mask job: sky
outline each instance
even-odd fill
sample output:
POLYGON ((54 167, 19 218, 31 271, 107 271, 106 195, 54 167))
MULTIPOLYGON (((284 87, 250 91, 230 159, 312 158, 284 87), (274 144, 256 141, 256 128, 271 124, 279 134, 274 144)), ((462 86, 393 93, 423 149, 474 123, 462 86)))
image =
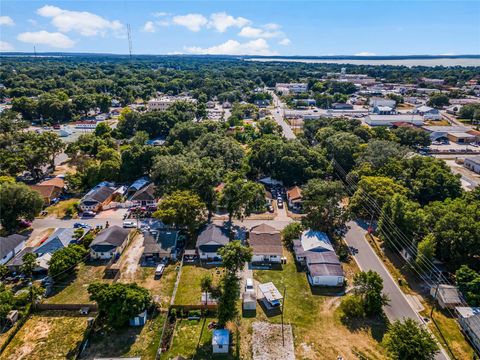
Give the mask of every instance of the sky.
POLYGON ((347 1, 339 0, 295 1, 291 0, 221 1, 133 1, 119 0, 113 1, 95 0, 48 1, 0 0, 0 51, 32 52, 35 45, 36 52, 84 52, 126 54, 129 50, 127 31, 127 23, 131 28, 132 50, 134 54, 217 54, 240 55, 297 55, 314 56, 337 55, 443 55, 480 54, 480 0, 461 1, 405 0, 363 0, 347 1))

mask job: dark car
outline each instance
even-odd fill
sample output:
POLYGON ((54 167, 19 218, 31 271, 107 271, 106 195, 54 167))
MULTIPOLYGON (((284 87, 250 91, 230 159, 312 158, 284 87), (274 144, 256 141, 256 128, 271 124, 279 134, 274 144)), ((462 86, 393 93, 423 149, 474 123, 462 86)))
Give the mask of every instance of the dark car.
POLYGON ((82 217, 87 218, 92 218, 96 216, 96 213, 95 213, 91 211, 86 211, 82 213, 82 217))
POLYGON ((73 227, 76 228, 81 228, 85 229, 89 227, 86 223, 82 223, 78 222, 76 223, 74 223, 73 227))

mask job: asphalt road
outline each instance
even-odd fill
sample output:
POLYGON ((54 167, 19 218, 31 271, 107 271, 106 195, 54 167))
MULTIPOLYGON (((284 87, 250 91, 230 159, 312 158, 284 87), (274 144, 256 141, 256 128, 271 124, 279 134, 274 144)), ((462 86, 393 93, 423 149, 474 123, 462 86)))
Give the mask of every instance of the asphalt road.
MULTIPOLYGON (((410 318, 420 323, 424 323, 419 316, 409 303, 405 295, 370 245, 365 239, 366 231, 357 223, 352 221, 348 223, 349 229, 345 236, 345 240, 348 246, 353 250, 354 258, 362 271, 374 270, 383 278, 384 293, 390 298, 390 303, 384 309, 387 318, 392 321, 410 318)), ((450 358, 442 351, 434 358, 437 360, 446 360, 450 358)))
POLYGON ((293 139, 297 138, 290 126, 284 121, 283 116, 283 110, 284 106, 283 104, 278 97, 274 92, 270 92, 273 97, 273 102, 275 106, 275 107, 272 111, 273 116, 275 121, 282 127, 285 138, 289 139, 293 139))

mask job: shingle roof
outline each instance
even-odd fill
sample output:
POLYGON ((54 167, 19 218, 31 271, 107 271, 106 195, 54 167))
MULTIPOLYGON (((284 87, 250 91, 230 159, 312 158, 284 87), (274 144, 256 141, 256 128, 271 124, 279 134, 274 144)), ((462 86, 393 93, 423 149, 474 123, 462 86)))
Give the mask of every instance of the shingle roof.
POLYGON ((71 228, 58 228, 45 242, 34 250, 35 253, 41 254, 48 253, 52 253, 56 251, 69 245, 69 244, 74 238, 74 233, 75 229, 71 228))
POLYGON ((30 185, 30 188, 33 190, 38 192, 42 197, 46 197, 50 198, 52 195, 55 189, 59 187, 52 185, 30 185))
POLYGON ((52 185, 62 188, 65 186, 65 182, 63 178, 57 177, 50 179, 44 181, 39 184, 40 185, 44 186, 45 185, 52 185))
POLYGON ((253 227, 250 232, 249 245, 252 247, 254 255, 255 254, 282 255, 283 250, 280 232, 274 228, 268 225, 264 224, 253 227))
POLYGON ((139 190, 134 193, 130 199, 131 200, 141 201, 144 200, 155 200, 154 191, 155 188, 153 182, 148 185, 143 187, 139 190))
POLYGON ((179 232, 175 230, 161 229, 162 230, 157 230, 157 234, 147 233, 144 234, 144 254, 151 254, 155 253, 169 255, 171 254, 173 249, 176 245, 177 240, 179 232))
POLYGON ((82 201, 93 201, 97 202, 102 203, 107 199, 113 194, 115 190, 109 187, 105 186, 100 186, 86 194, 82 201))
POLYGON ((119 226, 114 225, 102 230, 92 242, 90 246, 92 249, 96 245, 109 245, 117 247, 122 245, 126 240, 131 230, 129 229, 125 229, 119 226))
POLYGON ((6 237, 0 237, 0 259, 1 259, 12 251, 20 244, 28 239, 28 237, 18 234, 13 234, 6 237))
POLYGON ((287 198, 290 200, 301 199, 302 197, 302 193, 301 189, 297 186, 294 186, 287 190, 287 198))
POLYGON ((226 245, 229 241, 229 232, 225 227, 210 223, 202 228, 197 238, 196 247, 201 247, 199 246, 205 245, 210 242, 214 242, 221 246, 226 245))

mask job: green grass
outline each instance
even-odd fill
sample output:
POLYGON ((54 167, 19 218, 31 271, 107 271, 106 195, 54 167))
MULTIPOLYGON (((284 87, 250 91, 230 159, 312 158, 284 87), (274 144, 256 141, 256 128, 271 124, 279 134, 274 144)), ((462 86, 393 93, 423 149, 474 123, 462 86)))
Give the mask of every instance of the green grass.
POLYGON ((87 328, 87 317, 80 317, 75 314, 63 312, 49 312, 37 314, 31 316, 15 336, 2 354, 1 358, 7 360, 27 359, 32 360, 37 360, 52 359, 52 360, 69 358, 80 344, 83 339, 85 331, 87 328))
POLYGON ((95 265, 80 263, 77 267, 76 275, 75 273, 65 278, 60 279, 54 284, 53 295, 47 298, 45 302, 57 304, 90 303, 89 296, 87 289, 88 285, 96 281, 110 281, 103 279, 105 265, 95 265))
POLYGON ((220 274, 217 274, 214 268, 208 269, 199 266, 191 265, 185 265, 182 267, 180 279, 175 298, 175 305, 201 305, 201 286, 200 286, 202 277, 206 274, 210 274, 214 280, 214 285, 216 283, 223 273, 223 269, 219 267, 220 274))
POLYGON ((157 351, 164 322, 167 315, 156 313, 153 318, 149 318, 144 327, 126 327, 118 330, 110 329, 99 329, 92 335, 90 344, 86 352, 85 357, 89 359, 96 357, 128 357, 139 356, 144 360, 155 360, 156 352, 157 351))
MULTIPOLYGON (((208 323, 215 319, 209 318, 205 318, 198 320, 178 319, 176 324, 170 349, 162 355, 161 359, 172 359, 176 356, 180 355, 188 359, 233 359, 232 355, 213 355, 211 345, 212 331, 208 329, 208 323)), ((231 346, 230 354, 233 350, 231 346)))
POLYGON ((77 198, 72 198, 67 200, 61 201, 54 205, 50 206, 45 209, 48 213, 49 216, 53 215, 58 218, 64 218, 67 208, 68 208, 72 205, 79 202, 81 200, 77 198))

